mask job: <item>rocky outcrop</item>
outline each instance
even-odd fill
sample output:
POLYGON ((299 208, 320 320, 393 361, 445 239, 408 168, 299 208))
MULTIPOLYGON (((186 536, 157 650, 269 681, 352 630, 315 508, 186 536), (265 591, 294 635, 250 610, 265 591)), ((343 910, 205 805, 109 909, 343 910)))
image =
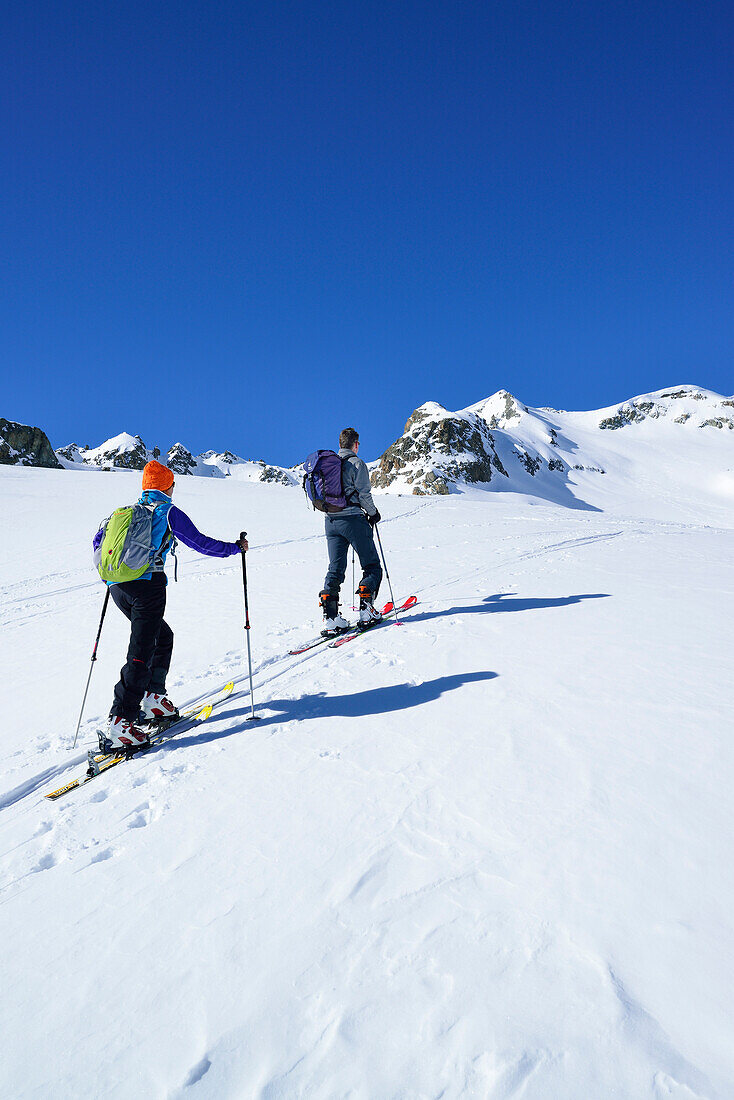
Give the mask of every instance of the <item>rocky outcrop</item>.
POLYGON ((531 476, 535 476, 542 467, 542 459, 538 456, 533 456, 524 449, 517 448, 516 453, 518 458, 526 472, 531 476))
POLYGON ((398 484, 414 495, 447 495, 453 482, 485 483, 490 481, 494 473, 507 474, 496 452, 492 435, 486 423, 481 417, 469 412, 459 415, 450 414, 440 405, 428 403, 415 410, 406 423, 403 436, 390 446, 380 459, 371 474, 371 483, 376 489, 398 484))
POLYGON ((210 451, 206 452, 202 457, 204 459, 215 459, 228 465, 233 465, 242 461, 242 459, 227 449, 225 452, 221 453, 210 451))
POLYGON ((55 454, 46 435, 41 429, 0 418, 0 465, 15 465, 59 469, 63 468, 55 454))
POLYGON ((292 485, 296 484, 297 480, 295 476, 282 468, 270 465, 261 460, 257 464, 261 466, 261 471, 259 479, 261 482, 272 483, 276 483, 286 485, 292 485))
POLYGON ((55 449, 57 457, 65 460, 70 463, 83 463, 83 453, 89 449, 89 447, 83 447, 74 443, 67 445, 67 446, 55 449))
POLYGON ((676 390, 658 392, 626 403, 618 407, 614 415, 603 418, 599 423, 599 428, 606 430, 615 430, 646 421, 669 417, 677 424, 684 424, 691 420, 699 427, 734 428, 734 422, 728 415, 720 416, 709 416, 704 419, 698 419, 708 411, 734 405, 734 401, 722 399, 717 395, 709 392, 704 392, 691 388, 682 387, 676 390), (681 411, 680 402, 706 403, 708 410, 691 405, 681 411))
POLYGON ((169 451, 167 456, 166 465, 178 475, 193 475, 197 468, 197 462, 189 450, 180 443, 176 443, 169 451))
POLYGON ((720 429, 726 428, 730 430, 734 430, 734 419, 722 416, 722 417, 709 418, 709 419, 702 421, 699 427, 714 427, 720 429))
POLYGON ((602 419, 599 424, 599 429, 614 430, 619 429, 634 423, 641 423, 649 417, 657 418, 660 414, 653 402, 644 401, 637 403, 630 403, 620 407, 614 416, 602 419))

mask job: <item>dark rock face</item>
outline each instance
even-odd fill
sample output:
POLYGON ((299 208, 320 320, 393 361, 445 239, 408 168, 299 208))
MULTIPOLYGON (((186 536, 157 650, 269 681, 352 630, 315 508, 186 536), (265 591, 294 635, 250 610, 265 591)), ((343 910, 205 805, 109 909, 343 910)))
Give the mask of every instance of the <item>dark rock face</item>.
POLYGON ((176 443, 168 452, 166 464, 176 475, 191 475, 196 468, 197 464, 190 452, 180 443, 176 443))
POLYGON ((534 477, 538 472, 542 465, 542 461, 539 456, 533 457, 525 450, 517 452, 517 456, 527 473, 534 477))
POLYGON ((57 469, 63 468, 56 456, 46 435, 41 429, 13 422, 0 418, 0 464, 30 466, 57 469))
POLYGON ((448 495, 450 483, 457 480, 473 483, 485 483, 490 481, 494 471, 507 475, 496 452, 493 438, 486 423, 479 417, 469 414, 461 417, 441 415, 440 406, 436 414, 422 407, 414 412, 406 423, 404 435, 388 448, 371 474, 371 484, 377 488, 386 488, 398 478, 404 478, 413 495, 448 495))

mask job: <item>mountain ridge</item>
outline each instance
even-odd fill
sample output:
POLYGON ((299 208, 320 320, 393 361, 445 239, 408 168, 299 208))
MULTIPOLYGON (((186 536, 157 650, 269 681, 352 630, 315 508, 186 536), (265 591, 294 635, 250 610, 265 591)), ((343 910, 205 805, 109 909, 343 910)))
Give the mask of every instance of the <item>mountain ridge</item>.
MULTIPOLYGON (((528 406, 504 388, 456 412, 430 399, 417 407, 407 419, 402 435, 369 465, 372 488, 380 493, 438 496, 482 490, 517 492, 574 508, 603 509, 631 485, 649 500, 679 488, 693 507, 697 493, 708 492, 728 498, 734 495, 734 399, 687 383, 646 393, 597 410, 575 411, 528 406)), ((44 432, 34 428, 0 420, 0 461, 8 465, 52 465, 74 470, 141 470, 150 458, 167 462, 178 476, 229 478, 294 486, 300 483, 299 466, 288 468, 260 460, 248 460, 231 451, 194 454, 178 441, 164 455, 158 447, 148 448, 140 436, 123 432, 94 447, 73 443, 53 451, 44 432)))

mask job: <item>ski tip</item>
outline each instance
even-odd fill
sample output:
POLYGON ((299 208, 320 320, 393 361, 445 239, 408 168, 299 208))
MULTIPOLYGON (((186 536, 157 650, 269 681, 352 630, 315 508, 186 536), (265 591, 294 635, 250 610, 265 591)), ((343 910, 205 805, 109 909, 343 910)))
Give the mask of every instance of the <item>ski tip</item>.
POLYGON ((46 794, 44 798, 51 800, 55 800, 64 794, 76 788, 80 785, 80 780, 76 779, 64 786, 52 792, 46 794))
POLYGON ((235 684, 233 680, 227 683, 222 690, 225 693, 231 693, 234 689, 235 684))
POLYGON ((213 704, 208 704, 200 710, 196 717, 196 721, 202 721, 210 716, 213 710, 213 704))
POLYGON ((396 611, 396 613, 402 612, 411 608, 418 602, 417 596, 413 595, 405 600, 395 608, 395 604, 391 601, 386 604, 382 610, 383 617, 384 616, 396 611))

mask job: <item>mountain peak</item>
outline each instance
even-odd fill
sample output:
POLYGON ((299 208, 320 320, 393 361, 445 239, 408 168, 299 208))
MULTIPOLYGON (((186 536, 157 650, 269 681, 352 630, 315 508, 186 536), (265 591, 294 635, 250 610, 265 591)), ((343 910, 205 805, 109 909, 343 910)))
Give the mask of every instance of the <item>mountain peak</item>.
POLYGON ((408 433, 414 427, 427 418, 437 418, 447 414, 447 410, 439 403, 432 401, 427 401, 413 411, 405 425, 404 433, 408 433))
POLYGON ((512 420, 518 420, 524 414, 528 412, 528 408, 509 392, 505 390, 499 390, 491 396, 468 408, 468 410, 477 414, 487 421, 490 427, 496 427, 512 420))

